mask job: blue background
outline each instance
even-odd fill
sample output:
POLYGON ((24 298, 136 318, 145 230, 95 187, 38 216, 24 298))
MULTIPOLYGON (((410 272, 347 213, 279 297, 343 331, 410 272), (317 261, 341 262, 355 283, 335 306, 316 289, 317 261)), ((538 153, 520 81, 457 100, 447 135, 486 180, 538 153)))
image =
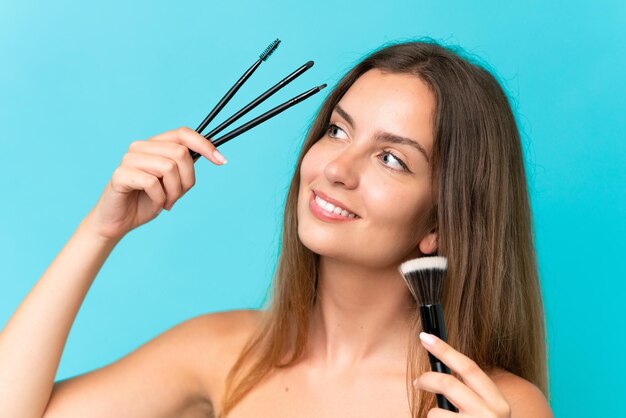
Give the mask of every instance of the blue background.
MULTIPOLYGON (((624 110, 626 106, 626 3, 622 1, 588 2, 413 1, 379 2, 343 2, 324 0, 309 3, 240 1, 235 3, 221 2, 112 1, 95 4, 77 1, 37 2, 0 2, 0 323, 2 327, 93 205, 131 142, 183 125, 195 128, 217 101, 272 40, 278 37, 284 42, 225 109, 217 123, 309 59, 316 60, 313 68, 258 109, 253 116, 317 84, 334 82, 366 53, 388 41, 430 36, 447 44, 457 44, 488 62, 509 93, 522 131, 529 177, 542 284, 547 315, 551 403, 557 417, 611 416, 623 390, 624 302, 626 270, 624 261, 626 158, 624 110)), ((284 198, 306 129, 328 89, 220 148, 230 163, 220 168, 202 159, 196 166, 197 184, 173 209, 128 235, 113 252, 92 287, 78 315, 63 356, 57 378, 69 377, 114 361, 175 324, 201 313, 262 306, 275 264, 284 198)))

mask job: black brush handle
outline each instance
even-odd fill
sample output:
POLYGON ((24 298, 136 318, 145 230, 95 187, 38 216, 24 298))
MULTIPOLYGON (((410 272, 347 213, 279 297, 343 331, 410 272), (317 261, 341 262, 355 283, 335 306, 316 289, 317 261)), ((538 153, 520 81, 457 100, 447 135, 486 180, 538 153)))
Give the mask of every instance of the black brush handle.
MULTIPOLYGON (((273 117, 317 93, 322 89, 326 87, 326 83, 317 87, 311 89, 270 110, 230 132, 218 138, 211 141, 214 146, 217 147, 237 136, 249 130, 263 122, 273 117)), ((194 163, 199 159, 201 154, 191 150, 189 150, 194 163)), ((205 138, 209 139, 206 135, 205 138)))
POLYGON ((215 117, 226 105, 232 98, 240 88, 247 80, 256 70, 260 65, 263 61, 259 58, 240 78, 229 90, 212 110, 205 118, 201 123, 196 130, 196 132, 201 133, 206 127, 215 117))
MULTIPOLYGON (((444 341, 447 341, 446 331, 443 314, 443 309, 441 304, 434 304, 432 305, 420 305, 420 311, 423 331, 434 335, 444 341)), ((451 374, 449 367, 436 357, 429 352, 428 353, 432 371, 451 374)), ((441 394, 436 394, 438 407, 449 411, 458 412, 458 409, 446 398, 441 394)))

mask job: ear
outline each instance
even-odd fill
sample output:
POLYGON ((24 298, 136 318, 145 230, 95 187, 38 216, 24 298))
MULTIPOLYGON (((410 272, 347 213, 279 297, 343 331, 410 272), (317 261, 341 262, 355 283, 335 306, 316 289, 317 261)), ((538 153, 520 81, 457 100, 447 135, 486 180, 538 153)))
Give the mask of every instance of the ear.
POLYGON ((436 252, 438 248, 438 236, 437 232, 434 228, 432 231, 425 235, 419 243, 419 249, 423 255, 428 255, 432 254, 436 252))

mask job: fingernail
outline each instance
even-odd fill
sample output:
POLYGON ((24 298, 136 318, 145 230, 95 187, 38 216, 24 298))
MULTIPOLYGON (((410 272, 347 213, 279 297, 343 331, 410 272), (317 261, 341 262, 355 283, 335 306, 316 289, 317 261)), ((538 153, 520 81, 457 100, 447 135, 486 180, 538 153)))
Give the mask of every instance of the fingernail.
POLYGON ((213 152, 213 156, 222 164, 226 164, 227 162, 227 161, 223 155, 217 150, 214 150, 213 152))
POLYGON ((420 332, 419 336, 422 342, 424 342, 426 345, 433 346, 436 340, 434 336, 430 334, 424 332, 420 332))
POLYGON ((415 379, 413 382, 413 386, 416 387, 417 387, 417 383, 418 379, 415 379))

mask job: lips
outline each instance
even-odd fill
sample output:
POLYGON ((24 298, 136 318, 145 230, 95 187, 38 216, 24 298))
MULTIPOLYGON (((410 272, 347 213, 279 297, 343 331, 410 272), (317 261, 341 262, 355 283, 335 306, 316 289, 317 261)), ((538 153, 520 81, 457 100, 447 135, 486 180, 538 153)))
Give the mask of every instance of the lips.
POLYGON ((356 219, 361 217, 354 211, 350 208, 340 201, 333 198, 318 190, 313 189, 313 194, 317 195, 325 201, 332 204, 332 205, 340 207, 345 210, 356 215, 356 219))

